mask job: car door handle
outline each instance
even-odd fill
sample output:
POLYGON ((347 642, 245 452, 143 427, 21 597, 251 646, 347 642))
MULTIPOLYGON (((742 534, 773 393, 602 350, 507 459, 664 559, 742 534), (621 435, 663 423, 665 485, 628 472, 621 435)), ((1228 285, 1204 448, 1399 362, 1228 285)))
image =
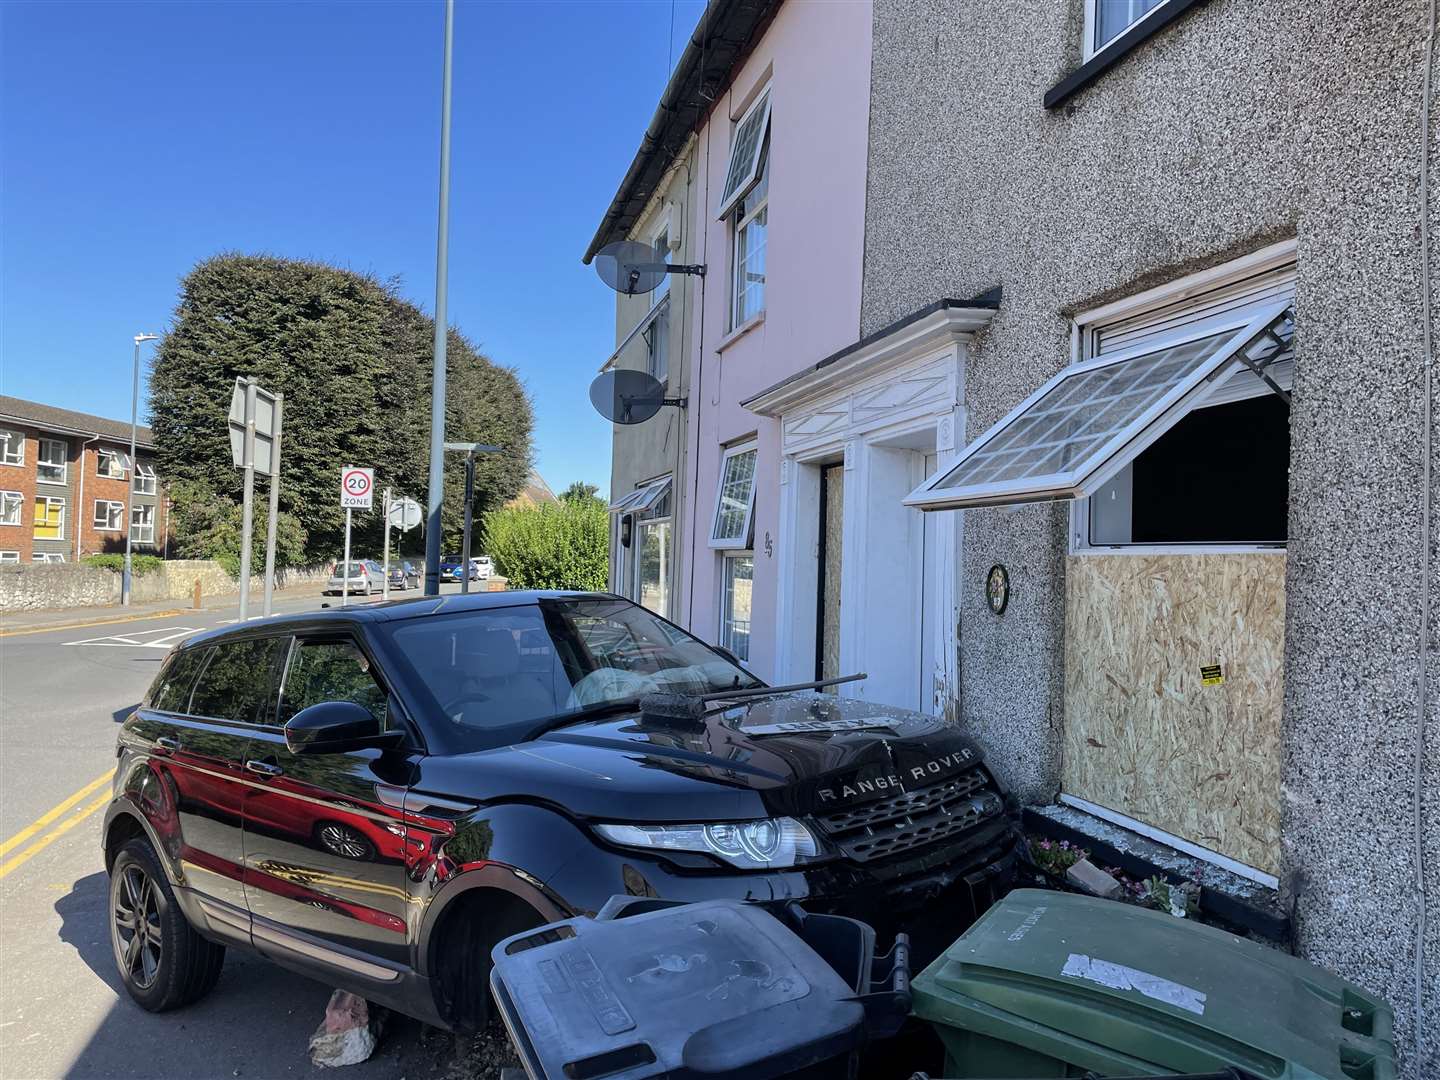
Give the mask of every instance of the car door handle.
POLYGON ((162 736, 156 739, 154 743, 154 748, 157 753, 166 755, 178 752, 182 748, 180 743, 177 739, 162 736))
POLYGON ((254 759, 245 761, 245 768, 249 771, 264 777, 273 777, 282 775, 284 770, 279 766, 270 762, 254 759))

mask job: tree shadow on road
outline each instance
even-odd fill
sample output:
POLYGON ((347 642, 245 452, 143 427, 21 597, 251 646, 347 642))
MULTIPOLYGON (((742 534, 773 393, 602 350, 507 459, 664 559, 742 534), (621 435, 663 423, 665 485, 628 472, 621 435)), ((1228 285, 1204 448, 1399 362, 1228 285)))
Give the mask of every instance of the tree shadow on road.
MULTIPOLYGON (((102 870, 78 879, 53 905, 60 919, 59 938, 109 990, 102 1011, 85 1004, 97 996, 95 987, 81 972, 64 1017, 54 1015, 45 1022, 82 1029, 93 1023, 93 1032, 64 1069, 52 1074, 73 1078, 142 1078, 149 1080, 188 1080, 192 1078, 267 1078, 332 1075, 310 1064, 307 1041, 323 1017, 331 987, 288 972, 241 949, 228 949, 220 982, 209 996, 188 1007, 163 1014, 148 1013, 131 1000, 119 978, 109 940, 108 877, 102 870)), ((451 1038, 395 1014, 376 1054, 368 1061, 345 1069, 346 1080, 451 1075, 455 1051, 451 1038)), ((65 957, 52 964, 51 977, 61 985, 73 981, 73 965, 65 957)))

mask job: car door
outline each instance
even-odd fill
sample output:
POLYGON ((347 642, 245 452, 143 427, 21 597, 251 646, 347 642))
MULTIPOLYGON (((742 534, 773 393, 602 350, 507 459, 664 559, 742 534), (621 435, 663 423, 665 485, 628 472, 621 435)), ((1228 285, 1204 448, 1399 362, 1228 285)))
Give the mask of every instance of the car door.
POLYGON ((257 732, 246 767, 265 779, 248 790, 245 805, 245 856, 247 892, 257 947, 282 957, 298 948, 292 934, 302 935, 301 950, 330 963, 344 963, 343 953, 325 953, 331 945, 408 965, 406 881, 407 842, 402 809, 413 757, 411 751, 367 749, 343 753, 292 754, 286 746, 282 725, 305 707, 327 701, 347 700, 363 705, 385 723, 395 724, 389 692, 356 637, 332 632, 298 634, 290 644, 277 700, 276 724, 257 732))
POLYGON ((152 764, 174 803, 173 821, 182 869, 194 892, 232 907, 236 915, 244 912, 242 818, 247 776, 244 766, 247 744, 269 702, 284 638, 252 638, 183 650, 172 663, 148 710, 142 710, 141 729, 154 731, 152 764))

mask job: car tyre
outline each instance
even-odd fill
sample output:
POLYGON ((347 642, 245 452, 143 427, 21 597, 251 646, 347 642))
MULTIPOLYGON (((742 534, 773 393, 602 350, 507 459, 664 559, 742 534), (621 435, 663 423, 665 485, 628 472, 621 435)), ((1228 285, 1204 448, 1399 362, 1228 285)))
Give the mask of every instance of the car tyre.
POLYGON ((136 838, 125 843, 116 856, 110 872, 109 906, 112 949, 121 980, 130 996, 147 1011, 160 1012, 189 1005, 209 993, 219 979, 225 955, 224 947, 208 940, 196 932, 185 917, 154 852, 147 840, 136 838))

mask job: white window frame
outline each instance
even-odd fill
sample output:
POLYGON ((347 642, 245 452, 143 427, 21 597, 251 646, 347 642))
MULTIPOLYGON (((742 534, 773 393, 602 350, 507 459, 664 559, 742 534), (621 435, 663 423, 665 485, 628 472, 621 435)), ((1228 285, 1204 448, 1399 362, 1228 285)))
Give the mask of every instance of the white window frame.
POLYGON ((0 527, 21 527, 23 523, 23 510, 25 499, 23 492, 8 490, 0 490, 0 527), (9 505, 14 505, 14 521, 7 520, 8 516, 6 509, 9 505))
POLYGON ((639 483, 634 489, 609 506, 609 512, 619 514, 650 510, 672 486, 672 475, 666 475, 639 483))
POLYGON ((107 532, 124 533, 125 502, 113 500, 95 499, 92 514, 92 526, 96 531, 107 532), (101 518, 101 507, 106 507, 105 518, 101 518), (114 524, 110 524, 113 514, 114 524))
POLYGON ((37 483, 41 483, 62 486, 68 484, 68 457, 69 445, 66 440, 41 437, 38 441, 36 473, 37 483), (58 464, 47 460, 45 451, 47 445, 62 447, 61 460, 58 464), (43 476, 40 470, 46 468, 58 468, 60 472, 59 479, 53 479, 43 476))
POLYGON ((755 626, 754 609, 754 580, 755 562, 753 548, 728 550, 723 553, 719 577, 719 601, 717 605, 719 624, 717 635, 717 644, 733 653, 745 666, 749 664, 755 626), (748 557, 751 563, 751 614, 747 636, 747 644, 744 656, 734 648, 734 639, 731 632, 736 621, 730 616, 733 593, 730 588, 729 563, 748 557))
POLYGON ((0 444, 5 448, 0 451, 0 465, 15 467, 22 467, 25 463, 25 450, 26 438, 23 432, 9 427, 0 427, 0 435, 6 436, 0 444), (11 450, 18 445, 18 450, 12 455, 11 450))
MULTIPOLYGON (((756 206, 752 207, 741 216, 737 210, 731 230, 731 256, 729 328, 733 331, 754 322, 762 317, 766 310, 766 280, 755 287, 741 279, 755 253, 753 247, 742 260, 741 245, 746 232, 762 216, 766 217, 762 226, 765 238, 761 250, 762 254, 768 254, 768 245, 770 224, 768 218, 768 185, 764 197, 756 206), (759 304, 754 311, 747 313, 742 309, 742 303, 750 288, 758 288, 760 296, 759 304)), ((765 157, 768 151, 762 145, 761 156, 765 157)))
POLYGON ((155 504, 144 503, 132 505, 130 512, 131 543, 154 545, 155 533, 155 504), (142 519, 148 517, 148 521, 136 521, 137 515, 142 519))
POLYGON ((758 441, 751 440, 746 442, 727 447, 722 455, 717 482, 708 546, 716 550, 736 550, 750 548, 755 496, 759 474, 758 441), (737 536, 720 537, 716 535, 721 516, 727 468, 732 459, 751 452, 755 453, 755 466, 752 470, 742 528, 737 536))
POLYGON ((1294 304, 1289 300, 1232 315, 1220 323, 1206 322, 1165 337, 1073 364, 1048 379, 1006 415, 907 497, 904 503, 924 509, 945 509, 1083 498, 1093 494, 1190 411, 1202 405, 1221 384, 1217 372, 1239 365, 1234 356, 1294 304), (1067 379, 1098 369, 1125 363, 1163 350, 1222 334, 1224 339, 1209 348, 1186 375, 1094 449, 1084 451, 1071 468, 1058 473, 950 486, 944 482, 987 445, 1012 429, 1011 425, 1067 379))
POLYGON ((53 552, 32 552, 32 563, 66 563, 65 554, 53 552))
MULTIPOLYGON (((51 537, 34 537, 40 540, 66 540, 67 501, 64 497, 43 495, 36 495, 33 500, 37 502, 43 500, 46 504, 45 520, 48 521, 50 504, 58 503, 60 507, 60 513, 58 527, 58 535, 51 537)), ((31 528, 48 527, 37 514, 31 528)))
MULTIPOLYGON (((668 263, 671 254, 670 243, 670 223, 669 214, 663 216, 647 234, 647 243, 658 257, 658 261, 668 263), (665 242, 662 248, 660 242, 663 236, 665 242)), ((662 276, 650 294, 650 307, 652 311, 662 303, 669 294, 671 274, 667 273, 662 276)))
POLYGON ((770 131, 771 117, 771 84, 767 82, 756 94, 753 101, 732 128, 730 149, 727 160, 724 183, 729 192, 722 190, 721 202, 716 211, 716 219, 724 220, 752 188, 757 180, 760 160, 770 131), (751 120, 758 118, 758 132, 752 148, 734 187, 729 187, 729 181, 736 168, 741 134, 751 120))
POLYGON ((96 474, 98 478, 124 480, 128 478, 130 470, 127 455, 122 451, 104 447, 96 447, 96 474), (113 460, 119 467, 118 474, 105 471, 101 467, 102 461, 107 458, 113 460))
POLYGON ((0 564, 11 563, 19 564, 20 560, 18 550, 0 550, 0 564))
POLYGON ((656 613, 668 619, 673 599, 670 581, 673 575, 672 554, 675 521, 672 477, 668 475, 648 481, 639 488, 644 496, 632 505, 629 512, 633 514, 631 542, 630 594, 637 604, 642 604, 643 534, 647 528, 667 527, 660 562, 660 586, 664 595, 664 609, 656 613), (671 496, 670 512, 662 516, 647 516, 667 498, 671 496))
POLYGON ((664 387, 668 385, 669 333, 668 306, 662 311, 657 311, 647 324, 643 332, 643 336, 647 347, 646 366, 647 373, 653 377, 664 387))
POLYGON ((1172 2, 1172 0, 1162 0, 1152 8, 1131 21, 1119 32, 1107 42, 1103 44, 1097 44, 1096 39, 1099 29, 1097 5, 1105 0, 1085 0, 1084 15, 1083 59, 1087 61, 1093 57, 1110 49, 1131 28, 1149 19, 1172 2))
POLYGON ((133 490, 136 495, 154 496, 157 492, 157 482, 155 470, 152 464, 136 459, 135 464, 135 471, 133 481, 133 490))

